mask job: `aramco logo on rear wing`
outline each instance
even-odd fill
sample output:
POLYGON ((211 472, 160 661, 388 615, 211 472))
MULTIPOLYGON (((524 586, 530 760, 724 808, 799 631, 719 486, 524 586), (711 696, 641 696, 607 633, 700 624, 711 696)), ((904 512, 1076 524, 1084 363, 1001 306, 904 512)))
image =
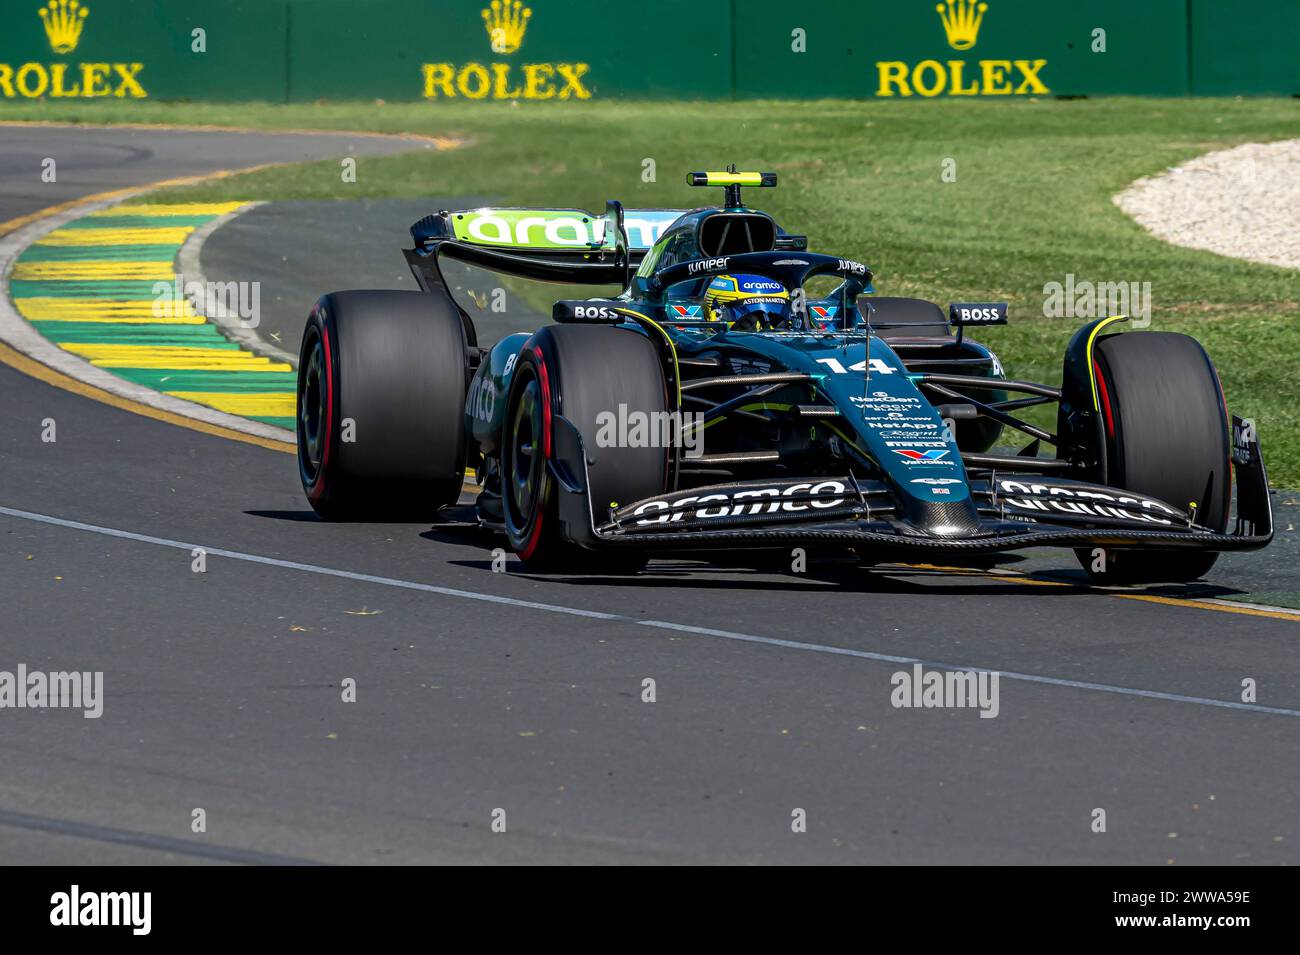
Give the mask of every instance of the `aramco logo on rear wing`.
MULTIPOLYGON (((593 96, 584 78, 591 68, 587 63, 529 63, 519 67, 507 62, 480 63, 471 62, 459 65, 448 63, 426 63, 422 64, 423 96, 430 99, 450 98, 514 100, 589 99, 593 96)), ((481 11, 491 51, 498 55, 510 55, 519 51, 534 11, 519 0, 491 0, 490 6, 481 11)))
MULTIPOLYGON (((877 61, 878 81, 877 96, 923 97, 993 95, 1045 95, 1051 92, 1038 75, 1047 63, 1046 59, 982 59, 973 64, 964 59, 925 59, 913 65, 900 61, 877 61)), ((945 0, 935 6, 948 43, 953 50, 964 52, 975 47, 989 4, 980 0, 945 0)))
MULTIPOLYGON (((112 96, 119 98, 142 98, 148 95, 138 79, 143 63, 67 62, 44 63, 30 62, 16 65, 0 62, 0 94, 7 98, 92 98, 112 96)), ((62 56, 73 52, 79 43, 89 15, 89 9, 77 0, 50 0, 38 9, 38 15, 54 55, 62 56)))

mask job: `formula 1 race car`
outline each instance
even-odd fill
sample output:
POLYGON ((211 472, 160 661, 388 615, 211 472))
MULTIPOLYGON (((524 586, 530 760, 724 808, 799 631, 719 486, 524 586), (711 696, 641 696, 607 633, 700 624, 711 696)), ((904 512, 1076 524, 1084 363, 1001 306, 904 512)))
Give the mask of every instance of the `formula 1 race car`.
POLYGON ((859 261, 809 252, 806 240, 742 203, 741 186, 775 186, 775 174, 734 172, 691 173, 690 185, 724 187, 723 205, 695 210, 625 210, 613 200, 600 216, 578 210, 496 209, 437 213, 415 223, 406 258, 423 291, 343 291, 322 296, 305 325, 298 377, 298 455, 302 481, 311 506, 326 520, 427 520, 459 499, 468 468, 474 469, 477 520, 502 532, 528 570, 586 573, 635 572, 656 552, 833 545, 867 560, 944 560, 1043 545, 1073 548, 1089 575, 1108 583, 1192 580, 1207 573, 1221 551, 1261 548, 1273 538, 1272 515, 1259 441, 1251 422, 1229 417, 1215 368, 1198 342, 1182 334, 1122 330, 1123 316, 1098 319, 1077 330, 1065 348, 1061 387, 1007 378, 996 355, 965 332, 1007 322, 1005 303, 936 303, 874 295, 872 272, 859 261), (450 260, 534 280, 622 287, 613 297, 555 301, 552 324, 479 348, 474 322, 449 291, 440 264, 450 260), (1030 423, 1023 411, 1056 404, 1055 422, 1030 423), (1232 465, 1238 488, 1234 527, 1230 523, 1232 465))

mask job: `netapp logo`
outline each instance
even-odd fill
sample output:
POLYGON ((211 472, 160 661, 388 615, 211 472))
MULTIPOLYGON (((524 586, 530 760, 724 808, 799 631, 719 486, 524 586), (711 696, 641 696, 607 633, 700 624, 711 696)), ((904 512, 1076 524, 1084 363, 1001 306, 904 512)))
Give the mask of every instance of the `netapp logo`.
POLYGON ((801 511, 832 508, 843 503, 848 488, 839 481, 829 480, 815 484, 809 483, 794 484, 782 490, 778 488, 751 488, 728 493, 724 492, 681 498, 674 501, 655 500, 644 503, 632 513, 639 518, 637 525, 647 525, 679 522, 688 516, 698 520, 801 511), (796 496, 828 496, 829 500, 816 500, 800 503, 787 499, 796 496))
POLYGON ((73 884, 68 892, 56 892, 51 897, 50 925, 57 926, 130 926, 134 935, 148 935, 151 930, 151 892, 81 892, 78 885, 73 884))

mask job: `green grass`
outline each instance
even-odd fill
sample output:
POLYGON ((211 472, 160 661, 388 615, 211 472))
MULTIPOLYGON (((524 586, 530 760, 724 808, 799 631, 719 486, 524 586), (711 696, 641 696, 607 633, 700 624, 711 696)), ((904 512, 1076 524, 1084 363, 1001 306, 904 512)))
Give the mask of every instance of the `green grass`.
POLYGON ((314 105, 4 104, 0 118, 217 124, 449 134, 468 142, 457 150, 360 160, 356 184, 342 183, 338 161, 275 169, 154 194, 153 201, 455 195, 488 195, 510 204, 572 205, 600 210, 608 197, 632 206, 690 206, 716 201, 712 194, 684 186, 684 172, 732 163, 781 173, 779 189, 748 192, 749 202, 773 213, 787 229, 808 233, 812 248, 865 260, 876 271, 878 292, 948 301, 1007 300, 1013 325, 984 334, 1013 375, 1056 382, 1063 347, 1079 321, 1043 317, 1043 285, 1072 273, 1080 280, 1151 282, 1153 305, 1151 329, 1187 332, 1205 343, 1220 370, 1233 412, 1257 420, 1275 484, 1300 485, 1300 385, 1292 367, 1300 356, 1300 277, 1295 272, 1172 247, 1147 235, 1112 204, 1111 197, 1133 180, 1216 148, 1300 136, 1300 111, 1293 100, 1103 100, 1076 101, 794 102, 678 103, 314 105), (941 163, 956 160, 956 183, 941 182, 941 163), (656 182, 641 179, 646 158, 657 164, 656 182))

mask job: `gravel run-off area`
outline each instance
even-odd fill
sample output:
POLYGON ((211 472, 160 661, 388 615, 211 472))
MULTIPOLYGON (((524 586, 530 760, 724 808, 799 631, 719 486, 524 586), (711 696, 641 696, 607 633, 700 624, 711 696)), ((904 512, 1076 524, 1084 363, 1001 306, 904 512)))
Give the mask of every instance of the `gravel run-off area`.
POLYGON ((1155 176, 1138 179, 1114 198, 1115 203, 1155 236, 1174 244, 1272 265, 1300 269, 1300 139, 1265 143, 1252 143, 1198 157, 1155 176))

